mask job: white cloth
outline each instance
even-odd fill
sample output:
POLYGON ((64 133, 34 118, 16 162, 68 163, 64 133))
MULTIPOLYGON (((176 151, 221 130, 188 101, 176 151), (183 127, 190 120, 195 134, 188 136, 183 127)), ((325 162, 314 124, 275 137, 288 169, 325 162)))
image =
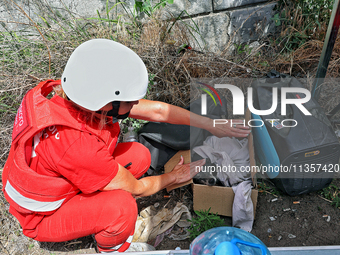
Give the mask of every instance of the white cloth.
POLYGON ((249 181, 244 181, 239 183, 239 184, 232 187, 235 194, 233 206, 233 213, 232 222, 233 226, 239 227, 244 230, 250 232, 252 229, 254 219, 254 215, 253 204, 251 198, 251 196, 252 182, 248 180, 249 181))
POLYGON ((191 220, 192 218, 188 208, 183 204, 178 202, 175 207, 171 209, 165 208, 156 209, 154 206, 150 206, 141 211, 137 219, 135 226, 135 232, 133 238, 133 242, 142 242, 146 243, 147 241, 155 239, 159 235, 163 233, 172 227, 176 224, 181 227, 186 227, 190 226, 190 222, 187 221, 187 219, 191 220))
POLYGON ((239 171, 246 169, 241 167, 250 167, 248 144, 248 139, 239 140, 235 138, 229 138, 227 137, 219 138, 215 136, 209 136, 204 142, 202 146, 195 147, 193 151, 203 158, 209 158, 211 162, 217 165, 216 170, 220 169, 222 171, 217 171, 217 177, 225 186, 232 187, 235 194, 233 205, 233 226, 238 227, 249 232, 252 230, 253 220, 254 220, 253 205, 251 198, 251 192, 252 184, 250 171, 239 171), (232 169, 235 171, 228 171, 232 169))

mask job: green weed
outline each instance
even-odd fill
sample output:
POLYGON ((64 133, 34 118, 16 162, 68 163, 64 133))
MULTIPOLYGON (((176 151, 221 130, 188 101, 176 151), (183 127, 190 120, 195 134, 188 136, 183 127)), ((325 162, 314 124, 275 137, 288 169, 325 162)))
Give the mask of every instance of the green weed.
POLYGON ((266 184, 262 179, 260 183, 259 181, 257 184, 257 188, 260 193, 263 192, 269 193, 275 196, 277 196, 281 195, 280 191, 276 189, 277 188, 271 185, 266 184))
POLYGON ((292 52, 302 46, 308 41, 312 39, 323 40, 326 32, 333 5, 334 0, 304 0, 290 1, 280 0, 277 9, 279 12, 272 18, 274 21, 276 26, 281 28, 281 33, 276 40, 275 44, 282 48, 282 52, 292 52))
POLYGON ((147 123, 149 122, 147 121, 138 119, 134 119, 129 117, 125 119, 124 118, 121 123, 123 127, 122 130, 123 134, 124 134, 128 131, 128 127, 133 127, 135 132, 138 133, 141 128, 147 123))
POLYGON ((0 101, 0 112, 1 114, 5 114, 9 113, 16 114, 18 108, 20 104, 20 102, 16 102, 15 97, 8 93, 5 93, 5 92, 1 94, 0 101))
POLYGON ((264 67, 268 67, 271 65, 267 62, 269 61, 263 61, 259 62, 260 65, 264 67))
POLYGON ((187 220, 192 223, 191 224, 188 230, 190 234, 190 239, 193 239, 192 240, 198 236, 205 231, 206 231, 212 228, 218 227, 225 226, 225 222, 224 221, 221 217, 216 214, 210 213, 211 208, 207 209, 209 210, 205 210, 195 211, 196 217, 193 217, 192 220, 187 220))
POLYGON ((139 16, 143 13, 150 17, 150 18, 154 16, 155 12, 161 8, 163 8, 168 4, 173 4, 174 1, 172 0, 159 0, 159 2, 157 2, 149 0, 145 0, 141 1, 135 1, 135 9, 136 9, 139 16))
POLYGON ((238 55, 247 54, 247 55, 251 53, 252 49, 253 48, 250 48, 248 44, 241 44, 237 45, 236 43, 235 48, 236 46, 236 52, 238 55))
POLYGON ((173 20, 172 24, 168 24, 171 25, 166 29, 166 33, 164 33, 161 39, 161 41, 164 41, 165 36, 168 34, 170 34, 176 22, 180 21, 182 25, 186 28, 187 31, 195 41, 202 51, 204 50, 200 42, 200 40, 202 41, 205 46, 206 42, 204 38, 200 33, 199 27, 186 10, 183 10, 177 17, 173 17, 173 20), (183 20, 181 16, 185 16, 189 18, 190 22, 190 23, 183 20))
POLYGON ((332 201, 331 202, 331 205, 335 206, 336 208, 340 208, 340 188, 335 185, 336 184, 331 184, 331 185, 325 188, 320 191, 319 192, 320 195, 328 200, 332 201))

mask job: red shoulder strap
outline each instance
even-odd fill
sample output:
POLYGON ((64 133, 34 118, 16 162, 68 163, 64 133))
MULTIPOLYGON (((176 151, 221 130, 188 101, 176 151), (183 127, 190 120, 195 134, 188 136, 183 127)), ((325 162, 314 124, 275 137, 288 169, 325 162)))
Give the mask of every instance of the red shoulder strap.
POLYGON ((34 123, 33 122, 32 118, 31 111, 28 110, 29 108, 30 101, 32 96, 35 97, 40 94, 44 97, 46 97, 52 90, 54 86, 62 84, 60 80, 55 81, 53 80, 48 80, 46 81, 40 82, 36 87, 28 91, 24 97, 18 109, 14 123, 12 135, 12 143, 16 143, 21 136, 21 134, 25 133, 30 129, 32 128, 34 123))
POLYGON ((51 79, 39 83, 37 87, 39 90, 40 88, 40 93, 45 97, 50 93, 52 92, 54 86, 61 85, 61 80, 51 80, 51 79))

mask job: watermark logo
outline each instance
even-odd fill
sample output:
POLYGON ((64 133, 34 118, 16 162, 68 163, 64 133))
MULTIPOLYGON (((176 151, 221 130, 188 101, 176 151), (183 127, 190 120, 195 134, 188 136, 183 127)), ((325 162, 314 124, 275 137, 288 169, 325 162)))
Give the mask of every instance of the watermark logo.
MULTIPOLYGON (((296 120, 285 117, 288 113, 287 108, 293 106, 304 115, 308 116, 312 115, 306 107, 311 99, 311 94, 309 90, 301 87, 284 87, 281 85, 276 87, 266 85, 270 93, 267 93, 266 96, 260 95, 255 95, 255 89, 251 86, 247 87, 247 91, 245 94, 237 85, 232 85, 227 82, 223 81, 213 85, 209 85, 200 81, 195 81, 196 85, 199 84, 197 88, 202 91, 201 96, 201 115, 207 115, 208 110, 207 95, 210 96, 216 107, 219 100, 221 106, 222 106, 221 93, 221 88, 230 91, 232 98, 232 110, 234 116, 241 115, 245 115, 245 106, 246 104, 248 109, 253 115, 258 116, 257 118, 248 120, 247 124, 245 120, 243 124, 252 127, 262 127, 266 121, 268 123, 273 127, 279 130, 285 127, 294 127, 298 124, 296 120), (259 103, 262 100, 272 100, 268 102, 262 101, 261 106, 266 105, 265 108, 256 107, 253 101, 253 96, 258 96, 259 103), (269 117, 273 112, 275 116, 282 116, 278 118, 269 117), (261 117, 259 116, 268 116, 268 119, 261 117)), ((228 124, 233 125, 232 120, 220 119, 214 119, 214 127, 218 124, 228 124)), ((253 80, 249 79, 249 83, 253 80)))
MULTIPOLYGON (((198 83, 206 87, 207 88, 198 88, 200 89, 208 94, 212 99, 216 107, 217 105, 217 103, 212 93, 210 92, 213 92, 218 99, 221 105, 222 106, 223 106, 222 101, 217 91, 211 86, 205 83, 197 81, 197 83, 198 83)), ((202 115, 206 115, 207 113, 207 96, 206 94, 202 94, 201 97, 201 113, 202 115)))
MULTIPOLYGON (((286 115, 286 108, 288 104, 292 104, 296 106, 304 115, 313 115, 302 105, 311 99, 311 93, 307 89, 294 87, 281 87, 281 115, 284 116, 286 115), (304 99, 300 97, 294 98, 288 98, 287 95, 289 93, 301 93, 305 95, 304 99)), ((234 85, 226 84, 215 84, 214 87, 228 89, 232 93, 233 103, 233 115, 244 115, 245 112, 244 107, 245 98, 243 93, 241 89, 234 85)), ((255 109, 253 102, 253 88, 248 86, 247 93, 247 104, 249 109, 251 113, 258 115, 269 115, 276 111, 278 103, 278 88, 273 86, 272 91, 272 105, 270 109, 262 110, 255 109)), ((201 111, 202 115, 206 115, 206 95, 202 93, 201 98, 202 103, 201 106, 201 111)), ((215 93, 218 95, 215 89, 210 86, 211 89, 214 89, 215 93)))

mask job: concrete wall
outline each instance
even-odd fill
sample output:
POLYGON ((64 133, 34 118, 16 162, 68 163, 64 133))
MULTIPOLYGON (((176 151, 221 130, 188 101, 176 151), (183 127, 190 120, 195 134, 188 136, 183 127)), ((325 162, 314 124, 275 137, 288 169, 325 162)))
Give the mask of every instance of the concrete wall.
MULTIPOLYGON (((176 18, 184 9, 188 14, 182 13, 182 19, 189 24, 194 26, 193 22, 195 22, 199 28, 199 34, 194 35, 198 41, 192 40, 193 47, 198 47, 198 43, 208 51, 216 52, 225 51, 227 46, 232 46, 243 43, 249 43, 257 40, 262 37, 274 32, 275 28, 273 20, 275 3, 265 0, 174 0, 174 4, 167 7, 164 16, 169 12, 176 18)), ((89 1, 79 0, 48 0, 49 5, 57 9, 61 12, 65 11, 66 6, 75 15, 86 17, 97 17, 97 11, 104 14, 107 0, 93 0, 89 1)), ((8 29, 17 29, 21 25, 15 22, 24 23, 29 23, 28 19, 16 11, 17 7, 9 0, 0 0, 5 2, 0 7, 0 22, 5 22, 8 29)), ((39 10, 38 6, 46 2, 41 0, 15 0, 25 11, 33 17, 39 10)), ((134 0, 125 1, 130 8, 134 5, 134 0)), ((117 0, 109 0, 109 6, 113 6, 117 0)), ((3 30, 1 25, 0 29, 3 30)), ((37 16, 35 18, 39 20, 37 16)))

